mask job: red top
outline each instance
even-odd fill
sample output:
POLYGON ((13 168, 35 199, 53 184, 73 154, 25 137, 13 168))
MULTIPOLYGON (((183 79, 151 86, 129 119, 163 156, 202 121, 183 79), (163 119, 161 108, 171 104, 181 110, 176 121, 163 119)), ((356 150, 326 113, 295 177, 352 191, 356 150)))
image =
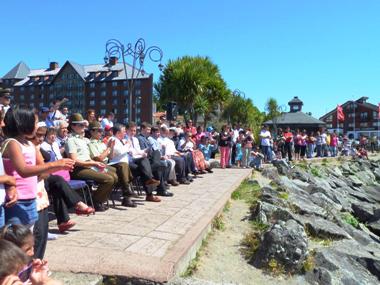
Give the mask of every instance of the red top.
POLYGON ((291 142, 293 138, 293 134, 290 132, 286 132, 284 133, 285 141, 289 143, 290 142, 291 142))

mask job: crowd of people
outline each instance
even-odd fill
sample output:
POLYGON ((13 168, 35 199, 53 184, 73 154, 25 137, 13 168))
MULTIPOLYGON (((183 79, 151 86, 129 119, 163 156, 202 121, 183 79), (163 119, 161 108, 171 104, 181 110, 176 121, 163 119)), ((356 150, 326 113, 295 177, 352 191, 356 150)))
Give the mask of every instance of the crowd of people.
POLYGON ((61 107, 65 100, 53 102, 50 107, 45 107, 35 110, 21 106, 10 106, 10 97, 0 93, 0 139, 1 143, 0 182, 0 284, 17 284, 28 281, 32 284, 56 284, 47 275, 48 270, 47 263, 43 259, 49 235, 48 231, 49 221, 48 209, 51 203, 55 214, 59 232, 66 233, 75 225, 69 214, 70 208, 75 214, 89 216, 94 213, 108 210, 108 200, 113 190, 120 189, 122 194, 121 205, 127 207, 138 207, 134 199, 140 197, 131 185, 136 182, 144 189, 146 202, 160 203, 160 196, 171 197, 175 194, 168 190, 181 184, 188 185, 199 175, 213 172, 211 160, 216 160, 216 155, 220 155, 220 168, 240 167, 261 169, 263 163, 281 159, 290 161, 308 158, 343 155, 354 155, 367 156, 366 151, 368 142, 372 146, 372 140, 361 139, 358 146, 345 136, 340 138, 336 132, 307 132, 303 130, 278 129, 275 135, 264 125, 256 139, 251 130, 235 126, 224 125, 219 132, 210 126, 204 130, 202 126, 194 126, 191 120, 182 123, 161 121, 153 125, 146 123, 137 124, 130 122, 126 125, 114 122, 114 114, 110 113, 100 119, 92 108, 87 111, 85 118, 79 113, 69 114, 67 107, 61 107), (87 205, 83 200, 70 186, 73 181, 84 181, 91 186, 92 205, 87 205))

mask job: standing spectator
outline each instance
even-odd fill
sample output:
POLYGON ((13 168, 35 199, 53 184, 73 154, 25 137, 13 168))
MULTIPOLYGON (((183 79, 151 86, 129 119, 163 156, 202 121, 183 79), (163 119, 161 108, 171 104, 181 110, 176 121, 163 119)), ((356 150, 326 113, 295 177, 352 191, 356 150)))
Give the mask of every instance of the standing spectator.
POLYGON ((250 160, 251 154, 252 149, 253 151, 253 144, 254 142, 251 134, 249 133, 247 133, 242 145, 243 149, 243 153, 242 164, 243 167, 249 167, 250 160))
POLYGON ((10 94, 11 90, 7 88, 8 89, 4 89, 0 90, 0 110, 2 110, 5 117, 6 112, 9 110, 11 101, 11 96, 10 94))
POLYGON ((322 157, 323 153, 323 148, 322 150, 323 144, 322 146, 323 142, 323 141, 320 131, 318 131, 316 135, 316 149, 317 155, 315 156, 320 157, 322 157))
POLYGON ((67 121, 69 116, 69 111, 67 106, 63 106, 65 107, 62 107, 61 114, 62 112, 62 119, 65 121, 67 121))
POLYGON ((101 126, 104 130, 106 126, 108 126, 112 128, 114 124, 113 121, 115 117, 114 113, 112 112, 108 112, 110 113, 107 113, 106 117, 101 120, 101 126))
POLYGON ((259 135, 260 137, 261 143, 260 143, 264 157, 264 161, 267 162, 271 161, 271 151, 270 146, 271 134, 266 125, 264 125, 261 130, 259 135))
POLYGON ((301 147, 300 152, 300 158, 303 159, 305 158, 306 153, 307 141, 306 143, 307 135, 306 130, 304 130, 301 132, 301 136, 300 140, 301 139, 300 143, 301 147))
POLYGON ((277 152, 276 154, 280 153, 281 154, 281 158, 285 158, 286 154, 285 149, 285 139, 284 134, 282 128, 279 128, 278 131, 275 143, 276 143, 277 148, 277 152))
POLYGON ((219 145, 221 156, 220 161, 220 165, 223 169, 229 166, 230 156, 231 140, 232 140, 230 132, 228 130, 228 126, 226 125, 224 125, 220 134, 219 141, 219 145))
POLYGON ((372 134, 370 141, 370 148, 372 153, 373 153, 378 150, 378 140, 376 134, 372 134))
POLYGON ((3 158, 5 173, 15 177, 18 199, 17 203, 13 206, 5 209, 6 223, 19 224, 23 224, 31 227, 38 220, 36 198, 37 192, 37 176, 46 173, 50 173, 61 170, 72 170, 74 162, 70 159, 64 159, 53 162, 45 163, 39 159, 36 154, 36 148, 29 140, 35 136, 37 123, 37 117, 32 110, 20 107, 16 107, 9 110, 6 115, 4 121, 5 125, 3 129, 5 134, 8 138, 4 143, 2 149, 3 158))
POLYGON ((45 123, 48 128, 53 127, 54 127, 54 122, 49 116, 50 109, 47 107, 41 107, 40 110, 40 121, 45 123))
POLYGON ((285 156, 288 155, 288 160, 291 161, 292 161, 292 148, 293 138, 293 134, 290 130, 290 127, 287 127, 285 133, 284 132, 285 143, 284 147, 285 149, 285 156))
POLYGON ((325 130, 323 130, 321 134, 320 134, 322 146, 322 156, 327 157, 328 155, 328 148, 327 141, 328 137, 325 130))
POLYGON ((89 123, 93 122, 97 120, 96 116, 95 111, 94 109, 89 109, 88 108, 87 113, 86 119, 88 123, 89 123))
POLYGON ((315 144, 316 139, 315 139, 313 131, 312 133, 311 131, 306 140, 307 146, 307 158, 313 158, 314 154, 315 144))
POLYGON ((294 139, 294 149, 295 159, 296 161, 300 159, 300 155, 302 142, 302 136, 299 129, 297 129, 296 132, 294 139))
POLYGON ((330 147, 331 157, 333 157, 337 156, 338 139, 338 137, 336 131, 334 131, 330 136, 330 147))
POLYGON ((191 120, 187 120, 186 123, 186 125, 183 129, 183 130, 185 133, 189 133, 190 132, 192 136, 195 136, 197 132, 197 130, 195 126, 193 126, 193 121, 191 120))
POLYGON ((63 115, 59 109, 61 105, 62 104, 68 101, 69 100, 65 98, 61 100, 55 100, 51 103, 49 111, 49 116, 48 114, 50 121, 52 121, 56 126, 58 121, 61 121, 66 119, 66 116, 63 116, 63 115))

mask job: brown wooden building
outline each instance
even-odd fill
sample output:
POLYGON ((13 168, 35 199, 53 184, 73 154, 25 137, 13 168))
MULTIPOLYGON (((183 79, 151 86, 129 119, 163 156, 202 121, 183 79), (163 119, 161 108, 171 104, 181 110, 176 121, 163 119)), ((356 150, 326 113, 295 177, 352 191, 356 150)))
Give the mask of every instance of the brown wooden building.
MULTIPOLYGON (((124 71, 123 63, 118 63, 117 58, 112 57, 108 64, 81 65, 71 61, 66 61, 61 68, 56 62, 51 62, 47 69, 30 69, 24 62, 20 62, 5 75, 1 79, 4 88, 11 88, 13 98, 12 103, 22 103, 33 108, 48 107, 53 100, 67 98, 69 101, 65 104, 69 109, 71 113, 78 112, 84 114, 87 109, 92 108, 96 110, 97 115, 104 115, 109 112, 113 112, 117 122, 125 123, 128 121, 129 107, 129 95, 128 87, 132 72, 132 67, 128 65, 127 68, 128 77, 124 71)), ((152 123, 153 87, 153 74, 144 73, 134 79, 134 90, 132 100, 133 104, 132 109, 132 118, 137 124, 144 121, 152 123)))
POLYGON ((344 122, 339 122, 339 125, 337 125, 337 112, 336 108, 321 117, 320 120, 325 121, 327 129, 331 131, 339 128, 339 132, 343 133, 348 135, 353 134, 356 139, 362 134, 367 136, 371 136, 373 134, 377 134, 380 126, 380 123, 378 117, 378 106, 367 102, 368 97, 362 97, 356 100, 352 100, 348 101, 341 105, 345 116, 344 122))

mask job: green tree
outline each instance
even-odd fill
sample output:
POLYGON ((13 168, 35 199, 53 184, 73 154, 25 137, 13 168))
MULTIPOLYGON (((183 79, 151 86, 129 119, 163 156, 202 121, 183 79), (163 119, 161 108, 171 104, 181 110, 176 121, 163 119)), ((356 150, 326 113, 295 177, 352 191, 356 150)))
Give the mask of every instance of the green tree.
POLYGON ((258 131, 262 123, 264 116, 254 104, 250 98, 245 98, 239 95, 235 96, 231 94, 227 103, 224 107, 222 116, 230 123, 235 124, 239 124, 243 126, 248 127, 252 129, 255 134, 258 131))
POLYGON ((218 67, 207 57, 196 56, 196 57, 185 56, 174 60, 170 60, 164 70, 158 81, 155 85, 155 92, 159 101, 161 106, 164 106, 168 101, 176 101, 180 113, 191 118, 196 122, 199 115, 204 115, 206 121, 209 117, 209 115, 217 110, 219 106, 228 99, 229 93, 225 82, 221 75, 218 67))
POLYGON ((277 101, 277 100, 271 97, 270 97, 266 103, 265 107, 266 115, 265 121, 266 120, 272 120, 275 134, 277 134, 277 121, 278 117, 282 114, 280 105, 279 107, 277 101))

